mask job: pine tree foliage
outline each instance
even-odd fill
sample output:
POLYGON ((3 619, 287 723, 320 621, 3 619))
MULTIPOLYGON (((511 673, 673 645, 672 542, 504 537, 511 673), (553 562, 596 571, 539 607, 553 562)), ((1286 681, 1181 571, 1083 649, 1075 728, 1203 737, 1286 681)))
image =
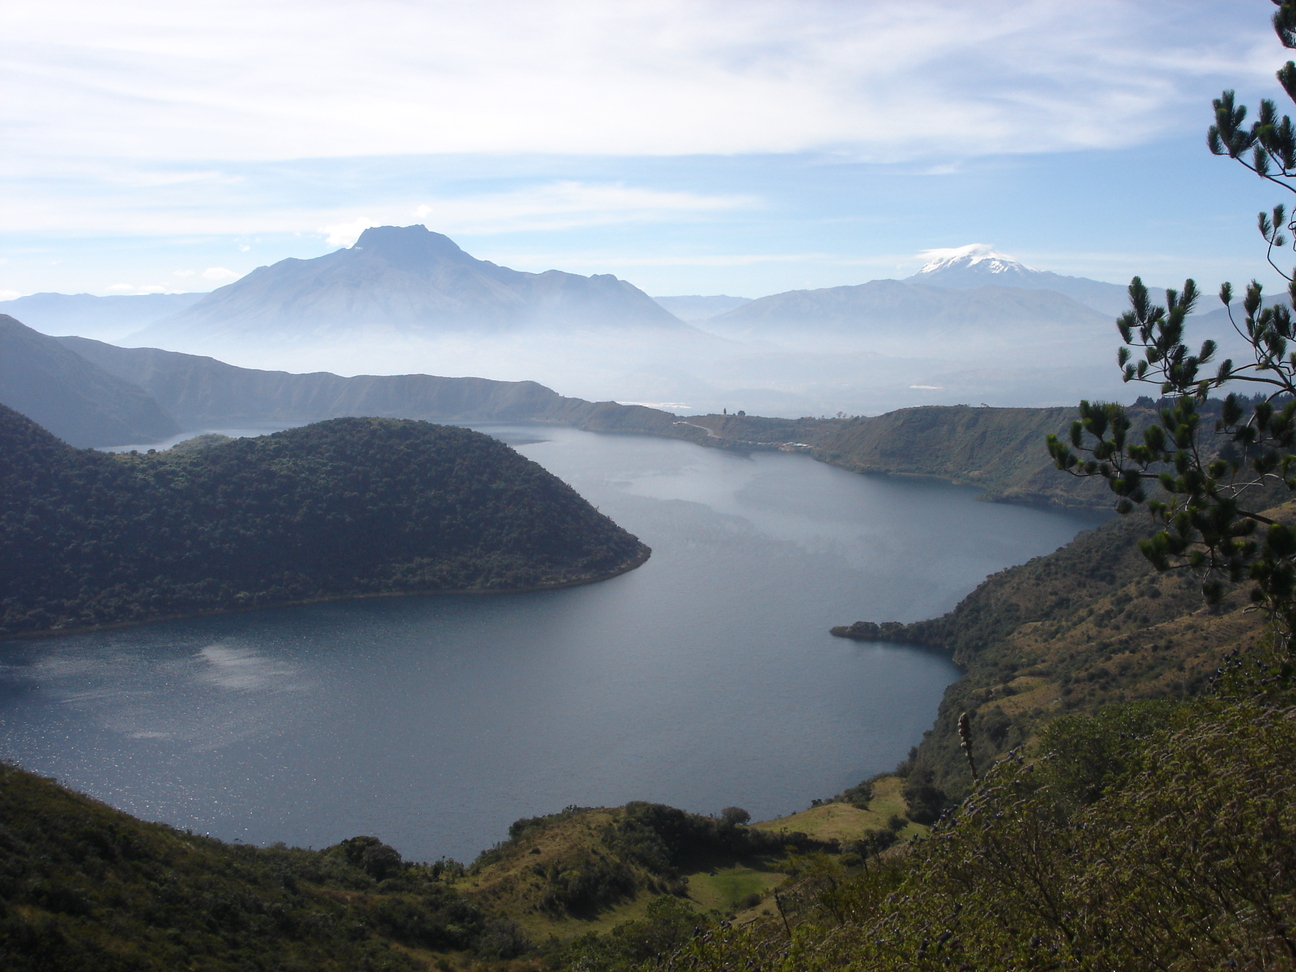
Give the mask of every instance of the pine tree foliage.
MULTIPOLYGON (((1186 568, 1201 573, 1206 599, 1217 602, 1228 584, 1251 580, 1253 601, 1265 607, 1289 645, 1296 630, 1296 529, 1265 510, 1296 487, 1296 355, 1291 307, 1281 303, 1266 306, 1261 284, 1253 279, 1237 307, 1231 283, 1222 284, 1219 294, 1233 328, 1248 349, 1249 360, 1216 362, 1218 343, 1208 339, 1195 349, 1186 342, 1185 325, 1200 296, 1194 281, 1188 279, 1181 290, 1168 290, 1165 306, 1154 305, 1141 279, 1135 276, 1129 288, 1131 309, 1116 322, 1123 342, 1117 357, 1125 381, 1158 385, 1161 397, 1158 420, 1136 431, 1124 406, 1084 401, 1067 441, 1050 435, 1049 448, 1057 467, 1082 477, 1103 477, 1117 497, 1116 509, 1123 514, 1146 505, 1160 529, 1140 546, 1157 569, 1186 568)), ((1296 193, 1296 131, 1289 116, 1279 117, 1274 101, 1263 99, 1256 121, 1246 127, 1247 107, 1237 104, 1233 90, 1213 102, 1215 120, 1206 138, 1211 152, 1234 159, 1271 184, 1296 193)), ((1257 218, 1269 264, 1288 281, 1287 298, 1296 303, 1296 270, 1285 272, 1276 257, 1296 234, 1296 216, 1280 204, 1257 218)), ((1296 2, 1275 0, 1274 28, 1285 46, 1296 49, 1296 2)), ((1286 94, 1296 101, 1296 62, 1289 61, 1276 75, 1286 94)))

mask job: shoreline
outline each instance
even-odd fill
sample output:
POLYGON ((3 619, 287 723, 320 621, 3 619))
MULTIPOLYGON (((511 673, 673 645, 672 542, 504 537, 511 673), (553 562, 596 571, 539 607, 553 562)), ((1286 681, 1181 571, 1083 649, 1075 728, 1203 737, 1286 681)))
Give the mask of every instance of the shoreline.
POLYGON ((652 549, 640 541, 637 554, 603 574, 519 588, 487 588, 399 590, 332 595, 244 606, 227 607, 160 615, 137 619, 74 627, 66 627, 0 634, 0 642, 60 637, 131 628, 155 623, 238 614, 271 609, 329 603, 387 598, 468 595, 486 596, 523 594, 567 589, 604 582, 635 570, 651 559, 652 549))

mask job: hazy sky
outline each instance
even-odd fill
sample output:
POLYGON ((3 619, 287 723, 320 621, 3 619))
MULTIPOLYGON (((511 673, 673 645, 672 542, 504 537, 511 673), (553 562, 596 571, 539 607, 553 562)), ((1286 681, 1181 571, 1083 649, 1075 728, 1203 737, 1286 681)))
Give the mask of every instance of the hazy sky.
POLYGON ((1124 282, 1135 272, 1163 285, 1193 274, 1206 287, 1255 275, 1263 264, 1254 214, 1283 196, 1203 146, 1212 97, 1232 86, 1249 105, 1278 92, 1272 73, 1287 57, 1270 31, 1268 0, 853 0, 631 0, 420 0, 416 2, 164 2, 6 3, 0 13, 0 181, 0 289, 6 297, 38 291, 109 293, 210 289, 284 256, 313 257, 351 243, 364 225, 425 223, 481 257, 521 269, 616 273, 655 294, 728 293, 750 296, 913 273, 926 249, 983 242, 1040 268, 1124 282))

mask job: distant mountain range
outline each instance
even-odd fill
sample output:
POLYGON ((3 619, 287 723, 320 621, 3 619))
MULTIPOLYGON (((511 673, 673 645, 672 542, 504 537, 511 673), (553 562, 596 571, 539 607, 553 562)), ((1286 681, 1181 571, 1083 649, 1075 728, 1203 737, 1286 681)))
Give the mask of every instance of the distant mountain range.
MULTIPOLYGON (((785 292, 754 300, 724 296, 654 297, 676 316, 727 337, 766 337, 790 327, 894 338, 933 328, 1011 327, 1038 324, 1080 325, 1094 322, 1093 311, 1108 323, 1128 309, 1127 286, 1033 269, 981 243, 946 250, 904 280, 881 279, 858 285, 785 292), (1036 292, 1026 296, 1016 291, 1036 292)), ((1164 301, 1164 290, 1151 288, 1153 300, 1164 301)))
POLYGON ((184 429, 195 430, 258 424, 294 424, 348 416, 400 417, 452 423, 542 421, 604 431, 663 431, 675 416, 649 408, 567 398, 536 382, 444 377, 416 374, 344 377, 329 373, 298 374, 235 367, 212 358, 146 348, 126 349, 86 339, 71 337, 52 340, 108 374, 145 392, 184 429))
POLYGON ((87 294, 39 293, 0 302, 0 313, 6 314, 45 334, 72 334, 110 341, 120 340, 163 318, 176 314, 206 296, 202 293, 96 296, 87 294))
POLYGON ((1126 397, 1112 360, 1117 339, 1113 322, 1126 303, 1124 286, 1031 269, 981 244, 934 252, 935 258, 910 278, 777 294, 753 300, 725 295, 652 296, 615 276, 520 272, 472 257, 445 236, 414 226, 368 228, 353 246, 315 259, 279 261, 210 294, 140 298, 39 295, 18 299, 44 334, 71 334, 218 358, 251 371, 389 375, 418 371, 510 381, 531 379, 579 398, 660 403, 674 411, 744 410, 783 415, 875 413, 909 405, 971 403, 1051 405, 1086 397, 1126 397), (126 338, 119 332, 130 320, 143 325, 126 338))
POLYGON ((1054 291, 989 285, 967 290, 896 280, 875 280, 864 284, 807 291, 793 291, 755 300, 723 315, 701 322, 700 326, 722 336, 737 339, 767 338, 792 343, 804 334, 831 335, 861 348, 867 347, 894 354, 925 346, 931 350, 934 341, 948 340, 954 349, 973 337, 1017 339, 1044 326, 1066 329, 1074 338, 1097 337, 1112 330, 1110 316, 1054 291))
POLYGON ((611 275, 582 276, 555 270, 538 273, 521 272, 471 257, 447 237, 416 225, 405 227, 384 226, 366 229, 352 247, 311 259, 288 259, 257 269, 237 281, 210 293, 190 306, 141 330, 133 339, 146 343, 172 344, 180 339, 298 340, 396 334, 433 337, 457 333, 495 335, 526 328, 595 329, 648 328, 678 332, 690 329, 641 290, 611 275))
MULTIPOLYGON (((1062 294, 1113 318, 1129 310, 1128 286, 1036 270, 994 251, 992 247, 982 244, 973 244, 944 251, 937 258, 930 261, 917 273, 907 278, 906 282, 955 289, 973 289, 989 285, 1034 290, 1047 290, 1062 294)), ((1164 301, 1164 290, 1151 288, 1153 300, 1164 301)))
POLYGON ((675 428, 674 415, 647 407, 564 397, 537 382, 441 377, 417 374, 344 377, 328 373, 300 374, 240 368, 210 358, 147 348, 127 349, 80 337, 53 338, 39 333, 8 316, 0 314, 0 403, 24 414, 65 441, 80 448, 154 444, 190 432, 221 429, 289 426, 338 417, 365 416, 423 419, 445 423, 546 422, 596 431, 632 431, 706 438, 700 428, 675 428))
POLYGON ((688 322, 700 321, 726 313, 750 302, 751 298, 722 295, 705 296, 699 295, 684 295, 680 296, 654 296, 654 300, 681 320, 688 322))

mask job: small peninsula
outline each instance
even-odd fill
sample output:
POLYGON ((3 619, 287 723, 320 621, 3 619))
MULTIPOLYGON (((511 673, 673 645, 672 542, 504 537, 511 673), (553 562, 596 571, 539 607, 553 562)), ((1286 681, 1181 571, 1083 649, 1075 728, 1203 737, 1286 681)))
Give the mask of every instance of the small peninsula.
POLYGON ((606 579, 642 564, 651 551, 549 472, 481 432, 418 421, 368 418, 336 419, 257 438, 226 441, 198 451, 116 455, 72 448, 18 412, 0 408, 0 636, 136 622, 163 617, 326 599, 425 592, 514 591, 568 586, 606 579))

